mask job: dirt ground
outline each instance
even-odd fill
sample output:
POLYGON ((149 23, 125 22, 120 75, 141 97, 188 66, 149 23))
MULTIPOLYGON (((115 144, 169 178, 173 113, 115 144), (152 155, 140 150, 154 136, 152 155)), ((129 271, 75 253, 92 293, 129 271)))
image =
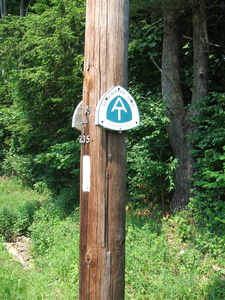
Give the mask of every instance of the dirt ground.
POLYGON ((30 245, 31 241, 30 238, 29 238, 25 236, 17 236, 14 241, 9 243, 4 243, 4 245, 9 253, 13 255, 17 261, 19 261, 23 268, 25 269, 29 269, 29 262, 32 258, 32 257, 29 253, 30 245))

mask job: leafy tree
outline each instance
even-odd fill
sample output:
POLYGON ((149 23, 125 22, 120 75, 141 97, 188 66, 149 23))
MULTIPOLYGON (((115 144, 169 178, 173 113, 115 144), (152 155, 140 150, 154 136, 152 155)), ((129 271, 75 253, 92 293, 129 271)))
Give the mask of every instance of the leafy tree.
POLYGON ((174 187, 174 181, 173 174, 176 167, 176 161, 171 156, 171 151, 169 144, 168 136, 166 130, 169 121, 165 114, 165 105, 160 96, 149 92, 145 95, 140 93, 136 86, 131 91, 137 101, 139 109, 141 113, 141 125, 136 129, 129 132, 128 137, 127 150, 128 148, 127 163, 128 189, 129 200, 132 208, 139 209, 143 209, 147 207, 152 211, 159 208, 165 213, 168 209, 171 196, 170 194, 174 187))
POLYGON ((225 139, 224 128, 225 114, 224 110, 225 100, 225 94, 212 92, 205 99, 195 104, 193 108, 199 111, 199 114, 194 115, 193 120, 198 125, 195 132, 191 140, 194 146, 192 153, 195 159, 194 167, 195 169, 195 175, 193 183, 194 197, 190 199, 189 207, 194 214, 199 232, 197 239, 198 245, 206 251, 210 244, 221 245, 223 250, 224 246, 225 204, 225 195, 224 191, 225 185, 225 139), (207 240, 207 244, 202 241, 207 240))
MULTIPOLYGON (((152 41, 141 32, 142 30, 141 25, 139 30, 140 34, 135 50, 142 54, 137 58, 137 62, 140 61, 140 76, 136 77, 141 80, 146 90, 156 90, 155 86, 159 87, 159 79, 155 85, 154 79, 159 77, 150 75, 160 70, 161 74, 162 93, 167 105, 167 115, 170 120, 170 124, 167 128, 174 157, 178 159, 178 166, 175 173, 175 191, 172 203, 173 208, 178 209, 182 208, 186 205, 191 194, 191 180, 194 175, 194 171, 192 167, 194 161, 190 151, 192 148, 190 141, 190 136, 195 132, 196 124, 190 121, 190 116, 195 115, 198 111, 190 110, 190 105, 192 105, 206 96, 209 90, 223 91, 223 71, 224 40, 224 36, 220 30, 224 21, 224 13, 222 1, 192 1, 151 1, 147 4, 144 0, 139 2, 134 0, 132 8, 134 12, 133 20, 141 15, 147 24, 153 24, 152 18, 156 20, 156 16, 163 16, 163 41, 162 56, 158 48, 159 40, 159 36, 155 37, 156 46, 151 49, 147 50, 152 41), (148 71, 149 76, 145 76, 146 72, 144 65, 153 67, 155 71, 148 71), (141 65, 141 61, 145 62, 141 65)), ((160 33, 155 31, 157 35, 160 33)))
MULTIPOLYGON (((48 185, 56 190, 60 190, 60 187, 70 187, 73 176, 73 170, 79 161, 79 144, 75 142, 77 135, 71 128, 71 121, 73 112, 77 104, 81 101, 82 89, 83 41, 84 19, 84 1, 54 1, 38 1, 33 5, 32 10, 26 18, 6 18, 3 24, 16 27, 20 31, 22 22, 23 32, 15 43, 18 50, 17 56, 13 57, 12 70, 8 72, 9 80, 3 84, 3 89, 7 90, 10 100, 4 107, 4 115, 7 110, 9 123, 3 120, 4 130, 8 131, 6 142, 9 148, 3 165, 5 170, 14 174, 27 174, 26 180, 33 184, 38 181, 47 181, 48 185), (19 161, 24 164, 13 164, 19 155, 19 161)), ((10 38, 5 36, 5 43, 9 48, 10 38)), ((79 176, 76 171, 75 176, 79 176)))
MULTIPOLYGON (((183 208, 191 195, 191 180, 195 174, 192 166, 197 157, 192 155, 193 151, 189 136, 195 134, 198 124, 192 121, 201 113, 198 106, 192 111, 191 106, 200 101, 210 91, 223 93, 225 67, 224 62, 224 39, 223 28, 225 12, 222 1, 203 1, 131 0, 131 15, 129 57, 129 76, 131 89, 138 100, 142 116, 142 126, 129 134, 128 149, 128 184, 130 195, 134 198, 150 201, 167 202, 171 195, 172 175, 176 161, 178 161, 176 172, 176 187, 172 204, 173 208, 183 208), (159 95, 162 82, 162 93, 168 109, 164 112, 164 103, 159 95), (175 159, 171 158, 171 145, 175 159), (163 184, 159 184, 159 177, 163 184), (164 130, 167 126, 167 134, 164 130)), ((84 14, 84 2, 68 0, 38 0, 31 3, 25 2, 25 7, 29 4, 29 12, 24 19, 19 16, 19 0, 13 4, 8 0, 8 16, 0 20, 0 52, 2 58, 0 64, 1 73, 0 92, 1 99, 0 110, 0 153, 4 169, 9 174, 16 174, 31 184, 36 182, 47 181, 49 186, 57 188, 68 187, 79 171, 79 144, 74 141, 78 136, 71 128, 71 118, 74 109, 82 97, 82 81, 84 14)))
POLYGON ((0 65, 1 72, 0 91, 1 102, 0 105, 0 130, 1 134, 0 147, 0 156, 2 160, 5 153, 9 147, 9 140, 11 136, 12 131, 11 126, 12 121, 16 114, 13 114, 14 109, 11 110, 11 106, 13 103, 12 94, 15 90, 15 75, 19 65, 20 49, 20 44, 25 28, 23 20, 15 17, 9 17, 6 19, 1 20, 0 25, 1 28, 0 33, 0 40, 1 44, 0 51, 1 56, 0 65))
POLYGON ((138 17, 134 17, 131 21, 130 28, 129 58, 129 76, 131 85, 137 85, 139 89, 145 91, 146 93, 150 90, 158 93, 160 90, 160 86, 159 84, 161 75, 159 67, 161 63, 162 33, 162 18, 155 20, 155 16, 151 16, 146 19, 139 19, 138 17))
POLYGON ((195 168, 195 174, 194 187, 196 191, 196 195, 193 201, 198 208, 198 214, 201 219, 202 220, 211 218, 210 225, 214 230, 224 223, 224 206, 225 196, 224 192, 225 182, 224 171, 225 173, 224 154, 225 137, 224 132, 225 130, 223 125, 225 120, 225 114, 224 109, 225 101, 225 94, 214 93, 209 94, 204 100, 195 104, 194 109, 198 109, 201 114, 194 115, 193 120, 198 125, 196 129, 195 133, 192 137, 192 141, 194 148, 192 151, 193 155, 196 159, 194 164, 195 168), (220 212, 216 216, 215 212, 220 212))

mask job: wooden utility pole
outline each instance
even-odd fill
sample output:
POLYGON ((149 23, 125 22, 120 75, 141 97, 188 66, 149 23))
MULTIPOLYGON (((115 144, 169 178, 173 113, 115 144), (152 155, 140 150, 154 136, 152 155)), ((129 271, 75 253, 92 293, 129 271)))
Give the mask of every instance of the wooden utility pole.
POLYGON ((125 132, 108 131, 95 125, 95 119, 96 107, 103 94, 116 85, 127 87, 128 39, 129 0, 88 0, 86 11, 85 53, 84 72, 83 100, 82 119, 82 130, 80 140, 82 144, 81 155, 81 172, 80 235, 80 263, 79 286, 79 300, 124 300, 125 240, 125 201, 126 179, 126 157, 125 132))

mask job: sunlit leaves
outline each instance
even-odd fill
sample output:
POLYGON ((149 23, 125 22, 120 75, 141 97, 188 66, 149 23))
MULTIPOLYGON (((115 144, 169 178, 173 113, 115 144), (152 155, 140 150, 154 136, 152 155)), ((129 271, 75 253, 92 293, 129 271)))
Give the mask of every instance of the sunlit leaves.
POLYGON ((196 160, 195 167, 194 188, 195 196, 191 201, 190 206, 195 212, 198 221, 212 231, 218 234, 223 234, 223 224, 225 213, 224 205, 225 197, 224 189, 225 187, 225 157, 224 153, 225 137, 224 125, 225 119, 224 107, 225 103, 225 94, 212 93, 197 105, 199 112, 193 119, 197 124, 197 128, 192 138, 192 142, 195 147, 193 154, 196 160))
POLYGON ((167 202, 170 192, 174 187, 173 174, 176 167, 176 161, 171 156, 168 137, 166 131, 166 127, 169 123, 168 119, 165 115, 165 106, 160 97, 155 96, 149 92, 145 97, 137 90, 133 90, 132 92, 138 104, 141 115, 141 125, 136 129, 131 131, 128 136, 128 155, 127 159, 128 175, 128 184, 129 200, 133 200, 137 205, 141 205, 142 202, 159 204, 163 201, 167 202))
MULTIPOLYGON (((71 127, 72 115, 77 103, 81 102, 83 76, 82 71, 83 67, 85 6, 84 1, 74 1, 70 0, 58 1, 52 1, 38 0, 34 5, 29 7, 29 13, 25 18, 15 17, 8 17, 0 22, 0 38, 1 42, 0 53, 3 58, 1 62, 2 80, 0 86, 1 100, 0 115, 2 122, 1 128, 4 142, 2 146, 5 157, 4 170, 14 169, 14 173, 20 173, 21 168, 18 159, 32 161, 32 166, 27 172, 32 179, 33 184, 37 180, 53 181, 56 186, 58 181, 63 183, 72 177, 73 170, 79 158, 79 144, 70 149, 70 143, 74 144, 78 133, 74 132, 71 127), (13 160, 14 154, 16 158, 14 165, 13 160), (56 172, 61 172, 59 177, 56 172)), ((23 164, 23 172, 26 172, 26 164, 23 164)))

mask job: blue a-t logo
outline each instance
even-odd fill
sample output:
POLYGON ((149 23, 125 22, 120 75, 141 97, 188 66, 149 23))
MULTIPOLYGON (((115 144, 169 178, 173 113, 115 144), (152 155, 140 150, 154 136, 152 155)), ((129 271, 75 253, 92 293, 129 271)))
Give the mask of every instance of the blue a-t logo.
POLYGON ((114 98, 110 103, 107 110, 107 114, 106 118, 111 121, 118 123, 122 123, 131 121, 132 119, 132 114, 131 109, 129 105, 126 100, 122 97, 120 96, 118 96, 114 98))
POLYGON ((118 131, 119 132, 128 130, 137 127, 140 123, 140 118, 138 108, 134 99, 123 87, 118 85, 108 90, 100 99, 96 108, 95 125, 96 125, 105 129, 108 130, 118 131))

